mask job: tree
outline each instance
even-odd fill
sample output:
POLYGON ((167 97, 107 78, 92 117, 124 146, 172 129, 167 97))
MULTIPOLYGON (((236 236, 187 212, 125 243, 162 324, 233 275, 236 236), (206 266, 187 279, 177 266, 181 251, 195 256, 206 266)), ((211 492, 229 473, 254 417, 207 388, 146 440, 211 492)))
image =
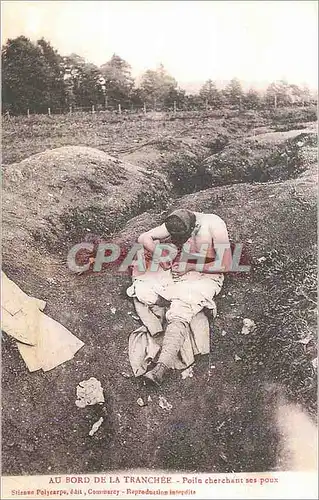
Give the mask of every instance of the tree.
POLYGON ((220 107, 222 103, 222 98, 220 93, 217 88, 215 83, 210 79, 208 79, 201 88, 199 92, 200 97, 202 101, 206 103, 210 106, 212 106, 216 108, 220 107))
POLYGON ((86 63, 82 68, 80 75, 80 83, 75 94, 76 96, 76 101, 81 105, 86 107, 99 104, 102 104, 104 100, 103 95, 103 90, 99 80, 100 75, 99 70, 94 64, 90 63, 86 63))
POLYGON ((64 106, 65 96, 63 81, 63 76, 60 65, 61 60, 59 54, 53 49, 49 43, 42 39, 36 43, 32 43, 28 38, 21 36, 14 39, 9 39, 3 48, 2 53, 2 73, 3 77, 2 88, 2 99, 4 109, 9 109, 14 113, 25 113, 28 108, 32 111, 43 112, 49 107, 59 107, 64 106))
POLYGON ((266 91, 265 99, 267 104, 275 107, 284 106, 290 105, 292 101, 291 96, 291 91, 288 82, 284 80, 279 80, 281 81, 272 82, 268 87, 266 91))
MULTIPOLYGON (((310 90, 307 85, 304 84, 302 87, 301 92, 302 90, 302 97, 303 105, 308 104, 310 103, 312 98, 310 90)), ((316 98, 315 100, 317 100, 316 98)))
POLYGON ((183 89, 177 88, 172 88, 170 89, 169 89, 164 97, 163 102, 164 108, 174 108, 174 102, 176 105, 176 107, 180 109, 184 107, 185 101, 185 92, 183 89))
POLYGON ((174 101, 183 100, 185 94, 182 90, 177 88, 177 81, 167 72, 162 64, 155 70, 147 70, 142 77, 140 86, 144 101, 154 107, 158 106, 163 107, 169 107, 173 105, 174 101))
POLYGON ((114 105, 121 104, 122 107, 128 107, 130 103, 134 86, 134 80, 131 75, 131 66, 126 61, 114 53, 111 59, 100 67, 100 72, 105 79, 106 93, 109 104, 114 105))
POLYGON ((203 103, 202 104, 202 99, 200 98, 199 93, 190 93, 185 96, 185 101, 184 106, 185 106, 187 110, 197 110, 201 108, 203 103))
POLYGON ((131 98, 131 104, 134 106, 139 107, 139 108, 143 106, 143 98, 142 93, 140 88, 133 87, 135 88, 132 89, 131 98))
POLYGON ((260 107, 261 103, 261 99, 259 94, 255 89, 251 88, 244 96, 243 101, 245 107, 249 109, 257 109, 260 107))
POLYGON ((158 94, 159 82, 157 73, 153 70, 148 70, 143 74, 140 86, 141 93, 143 100, 148 104, 154 105, 153 104, 157 97, 158 99, 158 94))
POLYGON ((301 87, 295 84, 289 84, 289 94, 291 103, 297 105, 305 105, 305 104, 310 102, 311 100, 311 94, 309 89, 305 84, 301 87))
POLYGON ((36 42, 40 49, 46 68, 46 91, 48 95, 48 100, 51 108, 62 108, 65 106, 66 98, 65 86, 63 76, 64 76, 63 67, 63 57, 52 47, 50 43, 43 38, 42 38, 36 42))
POLYGON ((243 92, 242 87, 240 82, 237 78, 233 78, 224 90, 223 94, 224 94, 227 104, 234 106, 241 106, 243 97, 243 92))
POLYGON ((71 54, 63 59, 64 80, 68 96, 68 104, 83 107, 89 107, 93 105, 102 104, 104 99, 103 94, 103 86, 100 81, 100 71, 94 64, 86 62, 84 58, 76 54, 71 54))

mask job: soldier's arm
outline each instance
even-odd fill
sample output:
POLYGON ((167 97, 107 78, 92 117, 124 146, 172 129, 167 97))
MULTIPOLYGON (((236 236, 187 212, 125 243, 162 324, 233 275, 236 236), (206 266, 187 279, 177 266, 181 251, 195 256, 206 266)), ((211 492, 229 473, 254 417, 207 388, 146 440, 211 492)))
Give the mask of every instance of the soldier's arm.
POLYGON ((166 228, 165 224, 156 227, 148 231, 141 234, 138 239, 138 243, 142 244, 145 249, 153 254, 155 250, 157 244, 169 237, 169 233, 166 228))
POLYGON ((221 272, 228 272, 231 270, 232 260, 232 256, 231 249, 228 232, 225 222, 222 219, 218 218, 218 220, 211 228, 212 233, 213 243, 215 254, 215 259, 216 263, 219 262, 221 272))

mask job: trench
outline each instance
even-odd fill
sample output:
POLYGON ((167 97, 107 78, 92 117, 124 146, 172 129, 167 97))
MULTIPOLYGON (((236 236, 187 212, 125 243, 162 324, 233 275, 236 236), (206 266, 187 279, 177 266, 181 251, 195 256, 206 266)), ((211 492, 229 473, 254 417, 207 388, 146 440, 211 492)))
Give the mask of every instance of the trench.
MULTIPOLYGON (((253 140, 245 141, 231 141, 227 135, 219 134, 205 145, 205 152, 197 155, 192 151, 180 152, 170 157, 159 165, 150 165, 146 173, 149 177, 139 193, 128 202, 119 198, 120 207, 116 206, 106 210, 103 204, 92 204, 84 208, 78 207, 72 208, 60 215, 59 220, 47 218, 48 231, 34 230, 33 235, 37 242, 45 247, 47 251, 54 253, 62 247, 66 249, 84 239, 89 232, 99 238, 111 238, 123 229, 132 218, 149 211, 166 213, 170 206, 187 194, 194 193, 214 187, 246 183, 256 183, 277 182, 297 177, 307 168, 302 156, 303 147, 316 145, 316 134, 300 133, 291 139, 286 140, 283 144, 268 145, 264 146, 253 140)), ((170 145, 160 142, 157 146, 161 149, 170 145)))
MULTIPOLYGON (((254 260, 254 272, 240 282, 233 279, 226 280, 222 296, 218 298, 219 315, 214 325, 211 354, 196 361, 193 378, 181 380, 180 374, 173 373, 159 392, 155 390, 151 393, 153 403, 141 409, 136 403, 144 390, 138 380, 124 378, 120 371, 129 369, 126 335, 138 325, 128 313, 134 310, 124 291, 130 279, 110 272, 80 277, 71 275, 60 265, 60 274, 46 268, 26 269, 24 263, 14 269, 8 264, 11 278, 33 295, 44 298, 48 301, 47 313, 69 328, 85 342, 85 347, 74 360, 46 374, 35 373, 30 376, 25 368, 14 343, 6 336, 3 343, 3 398, 6 403, 3 414, 3 470, 5 474, 91 473, 109 470, 144 468, 148 470, 177 470, 191 472, 225 472, 272 471, 302 467, 296 456, 307 456, 314 433, 307 416, 286 418, 287 411, 278 409, 278 398, 288 398, 288 404, 301 404, 314 418, 316 390, 309 355, 298 342, 307 327, 312 328, 314 320, 312 303, 315 299, 313 273, 314 263, 309 242, 315 243, 314 210, 296 203, 291 211, 289 195, 279 209, 261 204, 258 219, 253 208, 247 215, 250 219, 242 233, 248 236, 257 228, 261 240, 253 256, 267 255, 266 263, 257 267, 254 260), (105 392, 107 415, 104 425, 93 438, 88 437, 88 429, 99 416, 99 408, 79 412, 74 404, 76 383, 95 375, 101 382, 105 392), (256 334, 250 337, 240 335, 242 317, 253 317, 259 326, 256 334), (267 253, 267 245, 283 246, 286 241, 289 248, 281 257, 267 253), (171 412, 163 412, 156 402, 160 393, 174 406, 171 412), (298 432, 303 438, 303 450, 294 445, 298 432), (47 276, 57 279, 48 287, 47 276), (297 293, 298 286, 310 300, 297 293), (305 256, 304 245, 306 241, 310 252, 305 256), (299 425, 310 432, 300 432, 299 425), (263 225, 269 227, 269 232, 264 232, 263 225), (111 306, 117 310, 114 315, 110 310, 111 306), (298 321, 297 311, 303 311, 298 321)), ((266 181, 259 189, 254 182, 237 187, 243 192, 236 198, 236 186, 228 185, 202 191, 203 200, 197 201, 200 185, 196 181, 188 198, 172 188, 165 203, 140 200, 145 206, 126 207, 126 212, 112 231, 132 233, 133 215, 137 215, 134 227, 135 232, 160 218, 159 210, 166 209, 168 203, 186 203, 191 207, 200 205, 201 210, 214 211, 216 206, 230 223, 233 234, 242 226, 238 215, 245 200, 266 200, 272 188, 265 191, 266 181)), ((83 223, 75 218, 73 239, 82 237, 85 228, 103 235, 107 226, 83 223)), ((221 155, 230 145, 226 145, 213 155, 221 155)), ((100 220, 104 213, 97 211, 95 220, 100 220)), ((69 220, 63 220, 63 231, 69 220)))

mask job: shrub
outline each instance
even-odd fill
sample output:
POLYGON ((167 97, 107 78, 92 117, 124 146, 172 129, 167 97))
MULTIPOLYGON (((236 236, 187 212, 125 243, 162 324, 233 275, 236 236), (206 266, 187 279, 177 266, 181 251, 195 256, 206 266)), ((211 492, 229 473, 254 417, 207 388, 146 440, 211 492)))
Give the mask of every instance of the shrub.
POLYGON ((212 176, 203 161, 195 155, 191 153, 177 153, 164 168, 170 182, 172 183, 174 192, 179 195, 186 194, 201 190, 211 186, 212 176))
POLYGON ((207 141, 204 145, 210 150, 212 154, 215 154, 221 152, 229 143, 229 136, 225 134, 217 134, 217 137, 211 140, 207 141))
POLYGON ((281 108, 274 110, 272 110, 266 113, 276 124, 282 124, 286 126, 291 125, 297 123, 312 122, 317 121, 317 110, 316 106, 306 106, 308 107, 296 108, 281 108))

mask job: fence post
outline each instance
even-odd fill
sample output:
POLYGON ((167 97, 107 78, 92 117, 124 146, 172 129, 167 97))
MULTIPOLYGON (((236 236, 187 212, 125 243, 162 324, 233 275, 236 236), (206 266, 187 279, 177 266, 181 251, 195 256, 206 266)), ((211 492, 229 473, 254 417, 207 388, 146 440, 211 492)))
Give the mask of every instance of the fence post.
POLYGON ((96 113, 95 112, 95 108, 93 104, 92 106, 92 114, 96 113))
POLYGON ((277 94, 275 94, 274 97, 274 107, 277 108, 277 94))
POLYGON ((121 104, 119 104, 118 107, 119 114, 121 114, 121 104))
POLYGON ((72 114, 72 105, 70 105, 69 108, 69 114, 72 114))
POLYGON ((105 94, 105 103, 104 104, 105 110, 107 110, 108 102, 108 98, 105 94))
POLYGON ((28 108, 27 111, 27 117, 30 118, 30 112, 28 108))
POLYGON ((176 114, 177 109, 176 102, 175 100, 174 102, 174 113, 176 114))
POLYGON ((143 111, 145 115, 146 113, 146 103, 144 101, 143 111))
POLYGON ((49 106, 48 111, 48 115, 51 116, 51 109, 49 106))

